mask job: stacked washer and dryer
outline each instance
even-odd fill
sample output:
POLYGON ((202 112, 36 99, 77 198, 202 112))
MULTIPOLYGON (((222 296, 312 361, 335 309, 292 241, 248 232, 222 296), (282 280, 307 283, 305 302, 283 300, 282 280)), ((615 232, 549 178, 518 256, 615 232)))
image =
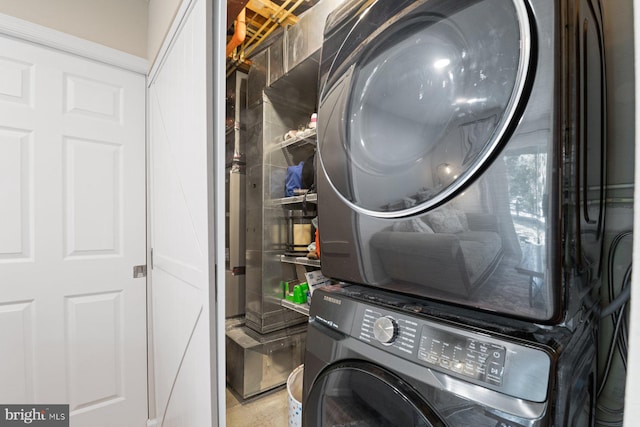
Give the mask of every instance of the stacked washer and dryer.
POLYGON ((602 14, 598 0, 395 0, 357 0, 345 2, 327 18, 321 57, 318 121, 318 208, 322 271, 340 284, 313 292, 305 358, 303 415, 305 426, 588 426, 594 423, 595 404, 598 295, 604 231, 606 130, 602 14))

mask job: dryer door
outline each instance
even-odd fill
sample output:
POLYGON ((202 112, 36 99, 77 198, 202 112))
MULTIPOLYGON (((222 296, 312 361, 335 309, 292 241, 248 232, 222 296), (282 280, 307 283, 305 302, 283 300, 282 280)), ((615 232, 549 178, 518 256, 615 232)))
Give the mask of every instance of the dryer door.
POLYGON ((384 369, 368 362, 352 361, 333 364, 319 375, 312 387, 303 408, 304 426, 388 426, 443 427, 447 425, 434 410, 411 386, 395 375, 384 369))
POLYGON ((321 163, 333 189, 353 210, 376 217, 392 218, 412 215, 442 204, 467 187, 493 159, 515 125, 526 96, 527 82, 532 73, 530 64, 531 34, 529 13, 523 1, 485 0, 436 1, 422 2, 375 2, 358 16, 357 20, 332 31, 324 45, 321 72, 324 83, 319 102, 319 150, 321 163))

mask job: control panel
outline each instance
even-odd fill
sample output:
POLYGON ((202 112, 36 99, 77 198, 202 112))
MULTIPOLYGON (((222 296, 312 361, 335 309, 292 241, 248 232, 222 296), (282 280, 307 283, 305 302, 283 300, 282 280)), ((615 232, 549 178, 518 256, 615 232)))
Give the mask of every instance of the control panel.
POLYGON ((423 366, 506 394, 534 401, 546 400, 551 364, 550 356, 543 350, 489 334, 451 325, 423 316, 414 316, 377 306, 361 303, 353 306, 355 315, 350 334, 359 340, 423 366))
POLYGON ((504 346, 485 342, 449 332, 425 325, 422 330, 418 352, 418 359, 447 370, 462 374, 468 377, 498 386, 502 385, 502 379, 505 363, 506 350, 504 346))
POLYGON ((373 328, 373 332, 375 339, 384 344, 392 344, 397 337, 398 333, 398 326, 396 321, 392 317, 384 316, 378 318, 374 323, 373 328))
POLYGON ((359 338, 366 342, 370 342, 374 341, 393 348, 408 355, 414 355, 419 341, 418 323, 410 319, 400 317, 386 314, 380 310, 375 308, 366 308, 363 315, 360 323, 359 338))

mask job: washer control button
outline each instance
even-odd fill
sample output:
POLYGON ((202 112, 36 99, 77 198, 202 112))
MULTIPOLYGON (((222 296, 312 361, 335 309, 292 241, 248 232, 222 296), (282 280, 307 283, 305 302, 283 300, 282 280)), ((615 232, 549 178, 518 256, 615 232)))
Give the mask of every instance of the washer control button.
POLYGON ((396 338, 398 334, 398 328, 397 323, 394 319, 385 316, 377 319, 374 323, 373 331, 375 339, 384 344, 389 344, 393 342, 396 338))

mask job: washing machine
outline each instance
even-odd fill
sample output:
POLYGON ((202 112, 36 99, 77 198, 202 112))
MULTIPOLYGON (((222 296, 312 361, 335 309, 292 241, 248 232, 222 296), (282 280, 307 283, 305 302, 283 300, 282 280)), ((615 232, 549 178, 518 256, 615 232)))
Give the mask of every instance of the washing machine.
POLYGON ((576 325, 595 304, 602 262, 603 228, 605 216, 605 78, 601 8, 597 0, 358 0, 345 2, 327 18, 321 55, 318 124, 318 213, 323 275, 345 282, 362 284, 540 324, 576 325))
POLYGON ((357 285, 339 285, 314 291, 308 330, 304 370, 303 425, 311 427, 347 426, 434 426, 514 427, 529 426, 593 426, 596 366, 594 362, 595 338, 587 323, 572 333, 565 328, 535 326, 526 323, 511 330, 496 326, 488 314, 483 321, 460 323, 464 311, 419 299, 357 285))

